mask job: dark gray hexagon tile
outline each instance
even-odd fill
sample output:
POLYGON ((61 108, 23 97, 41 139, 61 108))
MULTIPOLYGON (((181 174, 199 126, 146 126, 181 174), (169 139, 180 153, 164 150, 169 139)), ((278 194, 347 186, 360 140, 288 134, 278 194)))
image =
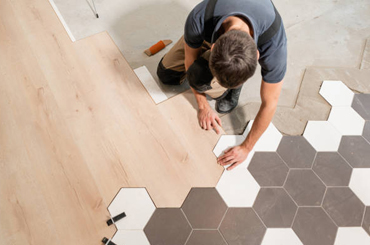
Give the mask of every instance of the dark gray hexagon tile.
POLYGON ((320 179, 314 174, 312 170, 300 169, 291 169, 289 173, 284 187, 296 203, 300 206, 320 206, 322 202, 326 187, 320 179))
POLYGON ((370 144, 361 136, 343 136, 338 151, 343 157, 352 167, 357 168, 370 168, 370 144))
POLYGON ((261 186, 282 186, 284 183, 288 173, 289 169, 276 152, 256 152, 253 157, 248 167, 248 169, 257 182, 261 186))
POLYGON ((327 186, 348 186, 350 179, 352 171, 352 167, 348 165, 348 163, 336 152, 318 152, 315 159, 313 167, 314 172, 316 173, 327 186))
POLYGON ((305 245, 333 245, 335 240, 336 235, 338 228, 324 211, 321 207, 299 207, 298 211, 292 227, 294 231, 300 239, 305 245))
POLYGON ((370 94, 355 94, 354 97, 352 104, 352 108, 361 116, 366 120, 370 120, 370 94))
POLYGON ((258 217, 254 210, 251 208, 229 208, 223 220, 219 229, 228 244, 229 245, 246 245, 244 244, 253 245, 260 245, 264 235, 266 231, 266 228, 258 217))
POLYGON ((218 230, 193 230, 193 231, 186 245, 227 245, 223 239, 221 235, 218 230))
POLYGON ((297 206, 283 188, 261 188, 253 207, 256 212, 268 228, 287 228, 291 227, 292 223, 298 207, 297 206))
POLYGON ((370 143, 370 121, 366 121, 365 124, 363 132, 363 134, 362 134, 365 139, 370 143))
POLYGON ((316 152, 314 148, 310 144, 303 136, 283 136, 283 137, 277 150, 277 152, 285 162, 290 168, 311 168, 316 152))
POLYGON ((144 231, 151 245, 184 245, 190 234, 191 228, 182 211, 178 208, 158 208, 153 214, 151 218, 148 223, 144 229, 144 231))
POLYGON ((366 209, 363 222, 362 226, 363 228, 369 235, 370 237, 370 206, 369 206, 367 207, 366 208, 366 209))
POLYGON ((192 188, 182 206, 182 210, 183 210, 191 225, 193 229, 217 229, 227 209, 227 206, 215 188, 192 188))
POLYGON ((344 227, 353 226, 361 226, 363 216, 364 212, 365 206, 361 201, 352 191, 349 187, 329 187, 326 192, 323 203, 323 207, 325 210, 338 226, 344 227))

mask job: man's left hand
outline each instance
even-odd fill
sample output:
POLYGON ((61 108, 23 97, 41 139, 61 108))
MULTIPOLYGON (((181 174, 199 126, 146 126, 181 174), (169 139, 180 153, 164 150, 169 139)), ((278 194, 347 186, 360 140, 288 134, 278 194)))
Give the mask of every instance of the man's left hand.
POLYGON ((250 152, 247 148, 240 145, 241 146, 236 146, 225 151, 224 154, 217 159, 218 162, 221 166, 230 165, 227 169, 227 170, 231 170, 233 169, 245 160, 250 152))

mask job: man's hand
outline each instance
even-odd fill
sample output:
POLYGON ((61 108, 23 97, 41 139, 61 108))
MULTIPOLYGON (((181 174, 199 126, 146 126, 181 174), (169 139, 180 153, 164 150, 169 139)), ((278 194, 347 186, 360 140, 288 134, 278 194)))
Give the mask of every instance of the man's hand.
POLYGON ((213 111, 211 107, 207 106, 202 109, 199 109, 198 112, 198 118, 200 126, 202 129, 209 130, 214 129, 218 135, 220 133, 221 121, 217 113, 213 111))
POLYGON ((217 159, 218 162, 221 166, 230 165, 227 169, 227 170, 231 170, 247 159, 248 156, 250 152, 247 148, 241 145, 240 146, 236 146, 225 151, 224 154, 217 159))

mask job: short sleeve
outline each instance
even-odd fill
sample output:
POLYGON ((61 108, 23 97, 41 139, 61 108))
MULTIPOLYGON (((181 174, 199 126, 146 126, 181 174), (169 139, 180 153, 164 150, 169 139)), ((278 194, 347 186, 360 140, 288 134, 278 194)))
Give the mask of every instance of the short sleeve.
POLYGON ((189 14, 185 23, 184 33, 184 37, 186 44, 192 48, 200 48, 203 43, 203 35, 202 30, 205 28, 202 28, 203 22, 202 17, 201 19, 197 13, 196 15, 196 9, 195 7, 189 14))
POLYGON ((277 83, 283 80, 287 69, 287 42, 283 25, 281 32, 277 34, 274 38, 265 44, 259 49, 260 53, 260 57, 259 62, 261 66, 261 72, 263 80, 268 83, 277 83))

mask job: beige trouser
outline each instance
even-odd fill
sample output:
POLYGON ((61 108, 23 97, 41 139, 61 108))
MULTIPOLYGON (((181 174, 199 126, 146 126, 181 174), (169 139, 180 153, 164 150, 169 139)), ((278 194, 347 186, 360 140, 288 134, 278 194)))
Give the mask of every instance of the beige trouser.
MULTIPOLYGON (((178 41, 162 59, 158 65, 157 74, 160 79, 164 84, 175 85, 182 84, 186 76, 185 67, 185 54, 184 47, 185 43, 183 35, 178 41)), ((210 84, 212 88, 204 92, 206 94, 215 99, 221 97, 227 90, 227 88, 221 86, 218 82, 216 78, 213 78, 210 84)), ((209 60, 211 46, 208 42, 204 42, 201 48, 201 54, 204 59, 209 60)))

